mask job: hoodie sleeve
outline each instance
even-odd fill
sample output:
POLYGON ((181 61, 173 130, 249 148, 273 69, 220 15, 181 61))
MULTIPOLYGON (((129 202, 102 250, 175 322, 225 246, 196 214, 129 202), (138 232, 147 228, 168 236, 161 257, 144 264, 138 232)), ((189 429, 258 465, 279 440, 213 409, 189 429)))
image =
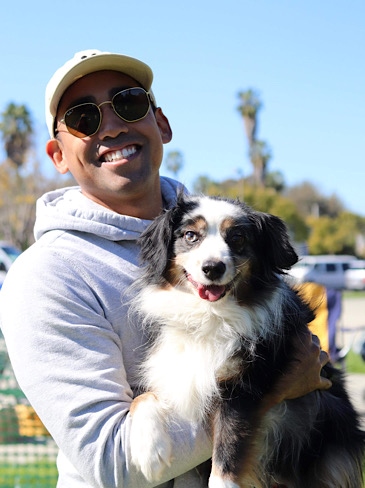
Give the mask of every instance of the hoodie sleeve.
MULTIPOLYGON (((128 348, 107 317, 103 303, 103 298, 94 286, 89 276, 85 277, 76 260, 72 260, 39 245, 35 245, 21 256, 13 265, 5 281, 1 294, 2 327, 15 374, 21 387, 56 442, 69 466, 77 474, 79 482, 72 487, 122 488, 156 486, 189 471, 211 456, 211 444, 205 432, 186 425, 175 431, 170 432, 173 444, 173 456, 176 461, 157 484, 149 484, 130 462, 129 445, 130 418, 129 409, 133 395, 126 370, 123 354, 128 348)), ((60 479, 68 476, 61 472, 60 479)), ((67 486, 66 480, 62 486, 67 486)))

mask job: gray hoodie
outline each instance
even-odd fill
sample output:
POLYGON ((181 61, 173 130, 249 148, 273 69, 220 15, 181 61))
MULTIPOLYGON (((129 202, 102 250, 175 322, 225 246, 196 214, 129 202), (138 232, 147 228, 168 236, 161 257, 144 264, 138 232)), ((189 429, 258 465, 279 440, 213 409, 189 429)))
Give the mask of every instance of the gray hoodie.
MULTIPOLYGON (((12 363, 18 382, 59 447, 58 465, 59 475, 58 488, 99 488, 128 487, 141 488, 155 486, 181 488, 200 488, 204 485, 195 467, 211 456, 211 443, 204 431, 181 423, 170 431, 173 444, 173 460, 171 468, 167 468, 163 479, 154 484, 149 484, 130 462, 129 440, 130 422, 129 408, 133 398, 138 393, 136 367, 142 358, 146 339, 137 318, 128 312, 133 295, 131 288, 139 272, 138 247, 135 240, 150 222, 117 214, 93 202, 81 194, 78 186, 48 193, 38 200, 35 230, 36 242, 16 260, 8 274, 1 292, 2 328, 12 363)), ((166 207, 170 206, 176 199, 177 182, 163 177, 160 182, 166 207)))

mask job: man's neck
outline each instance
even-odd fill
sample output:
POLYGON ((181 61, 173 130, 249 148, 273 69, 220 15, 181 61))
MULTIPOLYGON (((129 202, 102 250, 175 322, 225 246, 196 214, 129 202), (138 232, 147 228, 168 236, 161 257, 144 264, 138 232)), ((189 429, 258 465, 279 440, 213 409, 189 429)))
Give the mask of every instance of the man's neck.
POLYGON ((163 210, 163 200, 160 185, 152 191, 143 191, 143 192, 131 195, 117 195, 113 198, 99 198, 82 190, 82 193, 88 198, 102 206, 122 215, 125 215, 142 219, 152 220, 160 214, 163 210))

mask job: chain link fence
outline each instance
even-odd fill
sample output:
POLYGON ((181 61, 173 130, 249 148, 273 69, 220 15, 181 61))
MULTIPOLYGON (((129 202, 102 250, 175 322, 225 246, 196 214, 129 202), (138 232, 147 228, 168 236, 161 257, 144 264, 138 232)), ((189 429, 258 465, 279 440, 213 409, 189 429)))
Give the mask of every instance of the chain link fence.
POLYGON ((58 448, 20 389, 14 376, 8 356, 4 340, 0 334, 0 488, 55 488, 57 483, 57 475, 56 460, 58 448))

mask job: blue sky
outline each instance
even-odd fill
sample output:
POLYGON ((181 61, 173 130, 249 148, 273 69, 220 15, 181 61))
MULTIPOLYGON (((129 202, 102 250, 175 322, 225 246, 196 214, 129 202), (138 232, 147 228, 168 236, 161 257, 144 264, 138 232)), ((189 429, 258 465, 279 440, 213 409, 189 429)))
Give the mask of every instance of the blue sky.
POLYGON ((337 194, 351 211, 365 216, 364 178, 365 172, 365 3, 361 0, 342 1, 336 0, 228 0, 221 2, 202 0, 142 0, 136 1, 114 0, 63 1, 59 3, 41 0, 31 2, 20 0, 13 4, 4 5, 1 13, 0 48, 0 112, 11 101, 26 104, 32 113, 36 124, 38 156, 45 168, 50 166, 43 150, 47 135, 44 119, 44 88, 52 73, 77 51, 90 48, 124 53, 141 58, 152 67, 155 77, 153 88, 158 102, 169 119, 174 133, 173 141, 165 147, 165 152, 178 150, 183 153, 185 165, 178 178, 190 187, 198 176, 205 175, 217 181, 251 173, 243 124, 237 110, 239 91, 254 88, 259 92, 263 105, 259 118, 258 137, 268 143, 273 154, 268 170, 281 170, 288 185, 310 180, 326 195, 337 194))

